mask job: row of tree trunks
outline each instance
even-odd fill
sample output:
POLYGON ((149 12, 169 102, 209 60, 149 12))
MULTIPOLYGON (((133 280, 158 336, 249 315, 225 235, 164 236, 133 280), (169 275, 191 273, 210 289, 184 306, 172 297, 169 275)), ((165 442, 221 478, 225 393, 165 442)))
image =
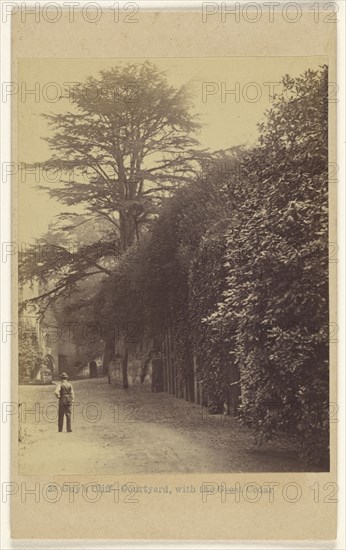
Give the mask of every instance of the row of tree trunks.
POLYGON ((195 383, 194 375, 187 376, 182 380, 180 380, 178 371, 176 365, 176 343, 173 330, 170 326, 161 336, 162 361, 163 377, 163 384, 164 390, 174 395, 179 398, 184 398, 189 401, 194 402, 195 400, 195 393, 194 389, 195 383))
MULTIPOLYGON (((163 375, 163 390, 180 398, 184 398, 188 401, 203 404, 203 393, 201 383, 198 379, 197 372, 197 366, 196 359, 193 357, 193 372, 190 376, 186 376, 180 389, 179 379, 175 359, 175 340, 173 330, 169 327, 161 336, 161 351, 162 349, 161 359, 163 375)), ((237 414, 239 405, 240 393, 239 370, 234 366, 230 368, 229 377, 229 385, 225 389, 225 400, 228 410, 233 416, 237 414)))

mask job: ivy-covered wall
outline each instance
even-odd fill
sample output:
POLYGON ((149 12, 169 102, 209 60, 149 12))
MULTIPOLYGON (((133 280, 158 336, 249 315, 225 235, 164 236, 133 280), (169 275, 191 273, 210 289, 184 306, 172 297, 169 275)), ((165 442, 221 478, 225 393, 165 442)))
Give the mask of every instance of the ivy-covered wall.
POLYGON ((201 401, 215 412, 220 412, 226 404, 233 411, 237 409, 240 419, 258 434, 260 440, 271 439, 285 431, 301 442, 302 455, 309 461, 327 469, 329 455, 328 229, 328 74, 326 66, 317 71, 309 71, 297 78, 285 77, 282 83, 287 93, 275 98, 263 124, 259 125, 259 144, 251 149, 238 148, 214 155, 212 169, 202 164, 201 177, 175 192, 160 211, 151 231, 139 244, 135 261, 130 263, 125 256, 100 298, 107 326, 118 319, 137 320, 142 340, 151 337, 155 354, 161 354, 162 370, 162 388, 180 397, 201 401))

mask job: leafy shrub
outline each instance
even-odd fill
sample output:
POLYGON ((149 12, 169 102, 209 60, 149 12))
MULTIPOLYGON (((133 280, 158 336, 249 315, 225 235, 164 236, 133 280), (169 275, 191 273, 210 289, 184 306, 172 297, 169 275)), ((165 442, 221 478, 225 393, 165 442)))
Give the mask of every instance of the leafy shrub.
POLYGON ((38 339, 34 328, 28 325, 21 327, 19 335, 18 363, 19 367, 19 382, 23 383, 27 382, 36 375, 43 363, 43 356, 39 349, 38 339))
POLYGON ((320 71, 309 71, 297 79, 285 77, 283 82, 290 99, 276 98, 272 108, 267 114, 267 121, 260 126, 261 136, 259 147, 252 151, 244 164, 243 172, 252 185, 248 187, 248 197, 238 209, 238 224, 229 228, 226 233, 227 289, 217 310, 208 317, 209 326, 220 325, 231 333, 235 330, 234 357, 241 373, 242 400, 240 413, 244 422, 255 429, 263 439, 271 439, 281 431, 292 432, 301 439, 303 456, 324 467, 328 465, 328 393, 329 389, 328 300, 328 231, 327 70, 324 66, 320 71))

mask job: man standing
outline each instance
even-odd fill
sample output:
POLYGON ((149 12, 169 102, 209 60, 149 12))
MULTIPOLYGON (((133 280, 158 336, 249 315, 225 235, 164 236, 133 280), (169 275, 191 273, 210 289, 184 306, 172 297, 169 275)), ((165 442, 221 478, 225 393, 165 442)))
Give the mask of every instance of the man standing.
POLYGON ((74 392, 72 385, 68 381, 68 376, 65 372, 60 375, 61 382, 57 386, 55 393, 56 396, 59 400, 58 423, 58 431, 61 432, 63 431, 63 427, 64 417, 66 415, 67 432, 72 432, 71 425, 71 410, 73 402, 75 397, 74 392))

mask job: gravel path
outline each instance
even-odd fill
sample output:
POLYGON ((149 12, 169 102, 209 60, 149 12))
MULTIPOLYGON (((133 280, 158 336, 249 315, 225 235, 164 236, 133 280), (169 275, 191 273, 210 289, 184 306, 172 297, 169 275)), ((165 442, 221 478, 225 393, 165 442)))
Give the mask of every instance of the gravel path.
POLYGON ((105 378, 73 381, 76 397, 72 427, 73 433, 57 433, 57 401, 54 395, 55 386, 19 386, 19 399, 22 403, 22 440, 19 444, 19 462, 21 474, 110 474, 196 472, 292 472, 305 471, 296 453, 287 442, 268 443, 259 448, 254 447, 252 434, 248 429, 239 425, 230 417, 222 418, 218 415, 207 416, 200 406, 177 399, 166 393, 151 393, 145 388, 131 388, 127 390, 110 386, 105 378), (36 404, 37 418, 31 412, 36 404))

